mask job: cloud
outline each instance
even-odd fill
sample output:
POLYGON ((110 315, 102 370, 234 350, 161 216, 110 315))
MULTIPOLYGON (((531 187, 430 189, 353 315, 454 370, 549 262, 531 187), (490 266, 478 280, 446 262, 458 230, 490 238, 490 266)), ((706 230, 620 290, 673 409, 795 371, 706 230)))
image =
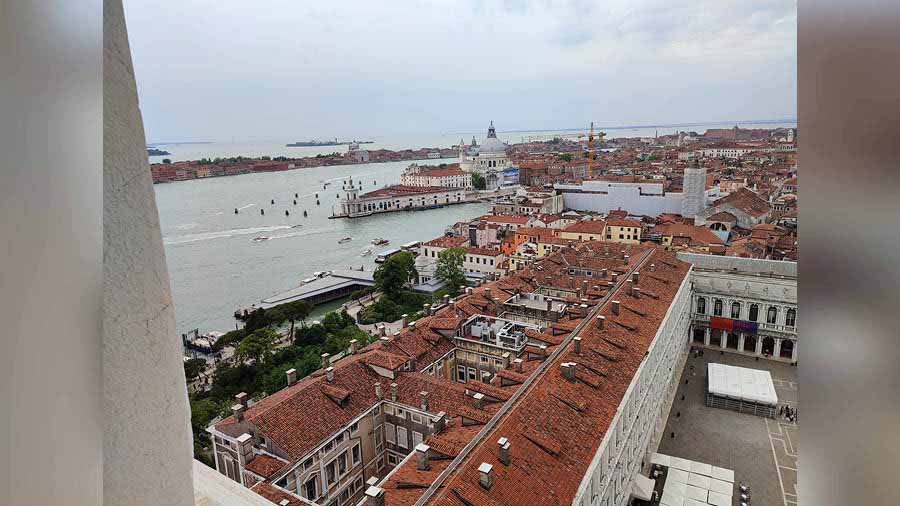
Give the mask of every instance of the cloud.
POLYGON ((666 1, 561 2, 517 0, 494 1, 416 1, 311 3, 287 1, 186 0, 167 4, 145 0, 124 0, 141 102, 149 139, 278 139, 309 136, 385 134, 480 129, 489 118, 506 128, 544 128, 577 126, 593 119, 616 123, 705 121, 794 116, 796 108, 796 4, 792 1, 708 1, 685 4, 666 1))

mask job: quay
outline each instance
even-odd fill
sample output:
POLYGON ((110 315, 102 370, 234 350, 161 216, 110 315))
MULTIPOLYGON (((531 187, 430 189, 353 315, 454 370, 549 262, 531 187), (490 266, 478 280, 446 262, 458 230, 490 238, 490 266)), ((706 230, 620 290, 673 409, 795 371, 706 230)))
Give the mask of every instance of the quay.
POLYGON ((314 280, 292 289, 271 296, 263 300, 256 306, 266 309, 279 305, 300 300, 305 300, 314 305, 321 304, 345 297, 357 290, 375 285, 372 272, 352 270, 335 270, 330 274, 314 280))
POLYGON ((352 218, 368 216, 378 213, 432 209, 450 205, 468 203, 474 201, 473 192, 463 187, 414 186, 401 184, 384 187, 364 194, 359 194, 359 189, 354 183, 353 179, 349 178, 343 182, 342 190, 345 194, 345 198, 341 202, 340 210, 330 218, 352 218))

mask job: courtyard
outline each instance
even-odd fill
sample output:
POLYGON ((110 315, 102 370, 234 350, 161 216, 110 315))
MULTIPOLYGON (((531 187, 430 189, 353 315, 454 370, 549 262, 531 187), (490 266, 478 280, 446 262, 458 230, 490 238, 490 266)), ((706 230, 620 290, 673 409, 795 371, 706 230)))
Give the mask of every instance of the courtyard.
MULTIPOLYGON (((702 358, 690 355, 686 363, 658 452, 734 470, 736 485, 742 482, 750 486, 752 504, 759 506, 795 506, 798 501, 796 486, 799 436, 798 422, 789 422, 781 416, 771 419, 706 406, 704 402, 706 365, 711 362, 770 371, 780 404, 798 408, 797 368, 789 364, 705 349, 702 358)), ((740 493, 735 492, 732 505, 740 506, 740 493)))

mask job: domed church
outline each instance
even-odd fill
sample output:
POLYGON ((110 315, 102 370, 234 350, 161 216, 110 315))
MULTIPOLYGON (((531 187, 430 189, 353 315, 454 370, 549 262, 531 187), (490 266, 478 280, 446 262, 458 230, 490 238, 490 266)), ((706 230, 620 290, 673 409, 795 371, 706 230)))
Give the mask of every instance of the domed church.
POLYGON ((468 172, 479 172, 485 177, 488 189, 496 188, 502 179, 502 172, 510 167, 506 152, 507 145, 496 137, 496 133, 492 120, 486 138, 480 146, 476 144, 474 137, 471 145, 467 149, 461 139, 459 146, 459 164, 461 169, 468 172))

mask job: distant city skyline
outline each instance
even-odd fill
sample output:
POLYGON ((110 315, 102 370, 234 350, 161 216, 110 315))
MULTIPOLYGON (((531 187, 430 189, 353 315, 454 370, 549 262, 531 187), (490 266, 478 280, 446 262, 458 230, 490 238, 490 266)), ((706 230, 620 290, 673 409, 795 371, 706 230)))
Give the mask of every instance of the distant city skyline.
POLYGON ((600 126, 687 124, 791 119, 796 117, 796 5, 794 1, 757 3, 695 2, 688 5, 659 2, 575 2, 552 7, 534 2, 433 2, 422 5, 401 1, 383 5, 349 2, 338 5, 298 5, 288 2, 207 4, 187 1, 170 10, 145 0, 124 1, 147 140, 151 142, 298 139, 481 131, 492 118, 500 131, 568 129, 594 121, 600 126))

